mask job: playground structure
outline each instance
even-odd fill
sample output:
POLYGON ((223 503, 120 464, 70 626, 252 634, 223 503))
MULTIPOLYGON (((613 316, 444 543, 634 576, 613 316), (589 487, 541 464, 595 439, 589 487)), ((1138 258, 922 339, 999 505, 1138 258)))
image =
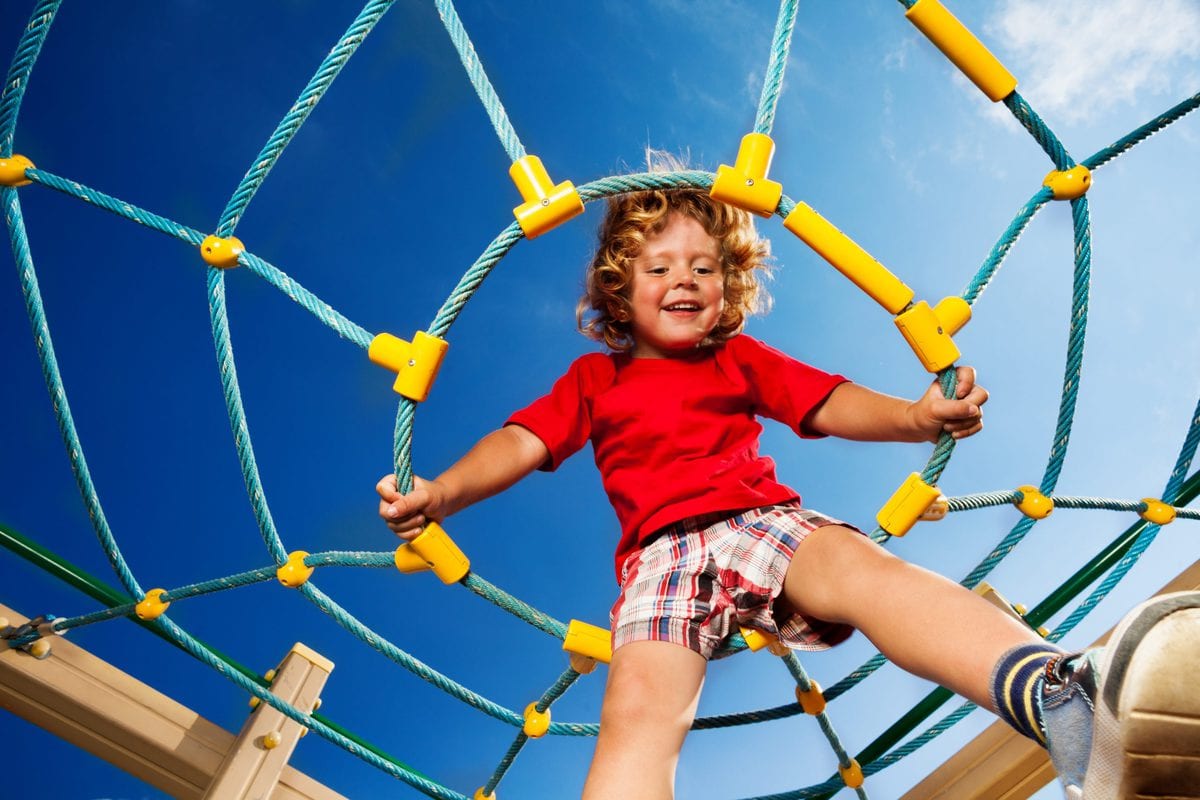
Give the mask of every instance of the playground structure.
MULTIPOLYGON (((1196 520, 1200 514, 1185 508, 1200 487, 1198 476, 1187 474, 1200 432, 1195 416, 1161 498, 1111 500, 1055 494, 1071 423, 1084 334, 1091 243, 1087 193, 1091 172, 1200 104, 1195 95, 1096 155, 1076 163, 1015 89, 1016 80, 928 0, 908 5, 922 28, 994 100, 1003 103, 1046 151, 1055 169, 1021 210, 961 297, 927 303, 804 203, 791 200, 768 175, 772 146, 770 135, 796 13, 795 3, 782 2, 755 128, 744 140, 735 165, 710 173, 616 175, 575 188, 526 152, 511 127, 450 2, 439 3, 439 11, 514 166, 512 175, 524 201, 509 224, 469 269, 426 331, 418 331, 409 342, 389 334, 369 335, 256 254, 233 235, 240 218, 274 163, 339 71, 390 4, 370 3, 336 46, 260 154, 212 234, 206 234, 55 175, 14 154, 13 137, 21 97, 58 3, 38 5, 11 70, 0 110, 0 181, 14 252, 63 433, 73 454, 82 454, 56 368, 21 213, 18 186, 34 182, 97 205, 197 247, 208 266, 209 295, 226 399, 250 496, 273 564, 234 575, 164 590, 144 590, 128 568, 106 523, 81 455, 72 462, 103 546, 125 589, 100 598, 109 608, 83 616, 48 619, 9 632, 9 646, 41 652, 53 635, 104 620, 133 614, 152 625, 295 725, 314 731, 434 797, 464 796, 350 739, 318 714, 268 691, 268 682, 246 668, 234 668, 162 614, 170 603, 224 589, 278 579, 326 610, 357 637, 466 702, 522 731, 480 793, 491 796, 529 737, 594 733, 594 726, 552 722, 547 712, 561 694, 605 656, 605 633, 593 627, 569 626, 528 606, 469 570, 467 559, 440 527, 395 553, 286 551, 266 507, 237 387, 224 308, 224 271, 239 265, 277 287, 344 338, 371 352, 371 359, 396 371, 400 401, 396 437, 397 471, 402 483, 412 483, 412 426, 417 405, 425 399, 446 350, 446 334, 463 307, 500 259, 521 239, 538 236, 583 210, 583 204, 624 190, 685 185, 712 187, 716 195, 766 216, 777 212, 786 226, 890 312, 926 370, 948 376, 958 355, 953 339, 1024 227, 1051 199, 1069 200, 1074 213, 1076 292, 1063 400, 1050 461, 1038 485, 941 500, 936 487, 954 446, 948 438, 939 443, 926 467, 908 478, 880 511, 879 541, 904 533, 921 517, 1014 503, 1025 517, 963 581, 975 587, 1051 508, 1104 508, 1142 518, 1043 603, 1022 615, 1035 627, 1047 621, 1106 570, 1109 577, 1048 637, 1061 639, 1127 572, 1156 537, 1158 527, 1180 517, 1196 520), (574 648, 571 667, 523 713, 506 709, 430 670, 393 644, 384 642, 307 581, 315 568, 330 566, 393 566, 404 569, 430 567, 447 584, 459 583, 574 648)), ((971 711, 965 705, 901 747, 895 745, 907 731, 891 731, 852 758, 834 731, 836 706, 827 714, 824 707, 884 664, 874 658, 822 693, 793 654, 783 657, 798 686, 798 702, 736 720, 701 720, 700 728, 809 712, 831 739, 840 775, 787 796, 821 796, 858 783, 918 748, 971 711)), ((55 559, 10 531, 5 538, 49 566, 55 559)), ((919 722, 950 697, 937 691, 910 716, 919 722)), ((734 650, 767 646, 751 637, 731 643, 734 650)), ((251 735, 249 747, 264 746, 251 735)))

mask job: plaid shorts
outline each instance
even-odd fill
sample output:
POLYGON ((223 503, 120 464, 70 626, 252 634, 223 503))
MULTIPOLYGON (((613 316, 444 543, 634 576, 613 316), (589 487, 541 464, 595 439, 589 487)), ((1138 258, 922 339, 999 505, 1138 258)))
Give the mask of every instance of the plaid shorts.
POLYGON ((614 650, 627 642, 642 640, 668 641, 685 646, 711 660, 726 640, 742 626, 776 635, 789 649, 824 650, 850 637, 852 626, 830 623, 794 614, 777 626, 772 613, 773 600, 782 592, 785 577, 796 547, 810 532, 827 525, 852 526, 792 503, 749 510, 731 517, 724 514, 707 515, 674 523, 625 561, 622 572, 622 592, 610 612, 614 650))

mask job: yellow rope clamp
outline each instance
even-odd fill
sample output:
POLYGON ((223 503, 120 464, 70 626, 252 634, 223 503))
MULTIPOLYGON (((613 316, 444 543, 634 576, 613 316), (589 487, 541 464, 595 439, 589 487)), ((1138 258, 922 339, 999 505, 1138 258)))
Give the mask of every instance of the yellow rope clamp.
POLYGON ((1160 525, 1165 525, 1174 521, 1176 517, 1176 510, 1174 507, 1154 498, 1144 498, 1143 502, 1147 507, 1145 511, 1139 512, 1140 517, 1152 523, 1160 525))
POLYGON ((1017 88, 1017 80, 989 50, 947 9, 937 0, 918 0, 904 15, 961 71, 993 102, 1002 100, 1017 88))
POLYGON ((1052 513, 1054 506, 1053 499, 1046 496, 1036 487, 1032 485, 1022 485, 1016 490, 1022 494, 1022 500, 1014 502, 1018 509, 1026 516, 1036 520, 1044 519, 1052 513))
POLYGON ((528 705, 524 711, 524 721, 523 731, 529 738, 539 738, 545 735, 550 725, 551 719, 550 710, 538 711, 536 701, 528 705))
POLYGON ((540 159, 533 155, 526 155, 512 164, 509 173, 525 202, 512 210, 527 239, 531 239, 583 213, 584 207, 582 200, 572 182, 567 181, 554 185, 540 159))
POLYGON ((170 606, 170 601, 162 601, 162 596, 167 590, 158 588, 147 592, 145 596, 135 607, 135 613, 139 619, 146 621, 157 619, 170 606))
POLYGON ((473 793, 473 800, 496 800, 496 794, 485 794, 484 789, 486 787, 480 787, 473 793))
POLYGON ((245 249, 241 240, 233 236, 223 238, 213 235, 209 235, 201 242, 200 249, 202 257, 210 266, 220 269, 225 269, 238 266, 238 257, 245 249))
POLYGON ((781 184, 766 178, 774 152, 774 143, 770 136, 762 133, 749 133, 742 138, 734 167, 719 165, 709 196, 719 201, 733 205, 763 217, 769 217, 775 212, 782 196, 783 189, 781 184))
POLYGON ((960 357, 960 351, 950 337, 964 326, 971 316, 970 305, 959 296, 946 297, 932 308, 923 300, 895 318, 895 324, 926 369, 935 374, 952 365, 960 357))
POLYGON ((861 766, 856 759, 851 759, 850 764, 846 766, 839 765, 838 771, 843 780, 848 788, 856 789, 862 786, 865 780, 861 766))
POLYGON ((814 716, 820 715, 826 709, 826 701, 821 688, 817 682, 810 680, 810 688, 804 691, 798 684, 795 689, 795 694, 798 701, 805 713, 814 716))
POLYGON ((940 495, 939 488, 924 483, 919 473, 913 472, 908 477, 878 512, 876 519, 881 529, 894 536, 904 536, 940 495))
POLYGON ((445 340, 418 330, 411 343, 388 333, 381 333, 374 337, 368 349, 368 357, 374 363, 395 372, 397 376, 393 386, 395 392, 417 402, 422 402, 427 398, 449 346, 445 340))
POLYGON ((749 649, 753 652, 757 652, 765 648, 774 655, 781 656, 787 655, 790 649, 779 640, 776 636, 761 630, 739 626, 741 634, 749 649))
POLYGON ((1063 171, 1055 170, 1048 173, 1042 184, 1052 189, 1054 200, 1073 200, 1085 194, 1091 188, 1091 171, 1080 163, 1068 170, 1063 171))
POLYGON ((28 185, 33 182, 25 175, 26 170, 35 168, 33 163, 27 157, 15 154, 0 160, 0 186, 18 187, 28 185))
POLYGON ((422 533, 408 543, 400 545, 395 551, 394 560, 397 569, 406 574, 430 570, 447 585, 458 583, 469 571, 470 561, 439 524, 430 521, 425 527, 422 533))
POLYGON ((611 632, 607 629, 601 628, 578 620, 572 619, 569 623, 562 649, 571 653, 591 658, 604 663, 610 663, 612 657, 611 632))
POLYGON ((313 573, 314 567, 305 565, 304 559, 310 554, 306 551, 298 550, 289 554, 285 563, 277 568, 276 573, 278 581, 285 587, 294 588, 304 584, 313 573))

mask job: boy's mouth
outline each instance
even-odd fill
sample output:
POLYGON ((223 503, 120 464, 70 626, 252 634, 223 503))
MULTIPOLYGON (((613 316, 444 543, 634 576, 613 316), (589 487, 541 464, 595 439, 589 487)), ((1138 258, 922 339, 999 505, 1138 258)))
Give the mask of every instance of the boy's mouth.
POLYGON ((669 312, 697 312, 701 310, 701 305, 694 302, 676 302, 663 307, 663 310, 669 312))

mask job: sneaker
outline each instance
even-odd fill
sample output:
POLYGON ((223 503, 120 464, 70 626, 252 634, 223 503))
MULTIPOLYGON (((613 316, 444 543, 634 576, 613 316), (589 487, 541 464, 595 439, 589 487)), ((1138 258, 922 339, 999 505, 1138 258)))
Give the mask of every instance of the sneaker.
POLYGON ((1062 658, 1052 670, 1041 701, 1050 754, 1069 800, 1122 800, 1126 799, 1200 800, 1200 621, 1200 592, 1184 592, 1156 597, 1135 608, 1119 623, 1106 647, 1062 658))

